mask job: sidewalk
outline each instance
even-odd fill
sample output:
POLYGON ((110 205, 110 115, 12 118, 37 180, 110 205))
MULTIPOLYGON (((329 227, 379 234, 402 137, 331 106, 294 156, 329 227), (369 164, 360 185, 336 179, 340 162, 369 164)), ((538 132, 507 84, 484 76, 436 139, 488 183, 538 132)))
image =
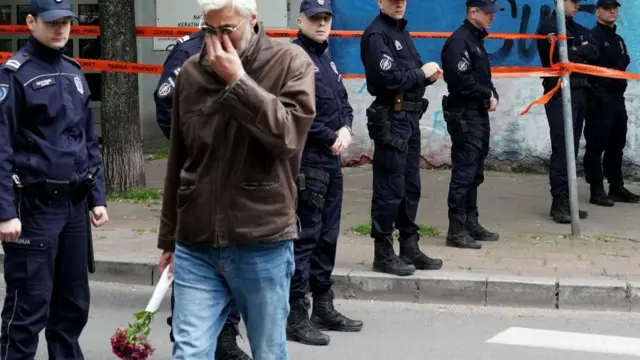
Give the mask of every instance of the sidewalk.
MULTIPOLYGON (((419 296, 430 284, 419 285, 430 278, 431 284, 447 282, 447 293, 441 296, 463 297, 462 301, 474 300, 488 304, 491 297, 491 279, 498 279, 505 304, 525 301, 529 305, 545 304, 557 308, 563 294, 557 290, 563 287, 562 279, 584 279, 577 288, 574 301, 604 303, 605 307, 620 308, 627 311, 637 302, 636 307, 640 309, 640 290, 636 299, 635 288, 640 289, 640 204, 617 204, 612 209, 588 205, 588 189, 583 180, 578 178, 581 208, 589 211, 589 217, 580 222, 584 239, 572 240, 567 237, 571 232, 570 225, 554 224, 549 217, 550 196, 547 176, 500 173, 488 173, 479 193, 480 219, 484 226, 501 234, 499 243, 484 243, 482 250, 465 250, 444 247, 447 225, 446 197, 450 175, 448 171, 422 171, 422 196, 418 217, 419 223, 441 234, 422 237, 421 245, 426 254, 444 259, 443 270, 435 272, 417 272, 413 277, 399 278, 371 272, 374 246, 370 237, 352 232, 353 227, 368 223, 371 192, 371 171, 369 166, 345 169, 345 188, 341 236, 338 247, 336 281, 343 289, 344 296, 362 296, 384 298, 391 294, 391 299, 398 300, 406 294, 408 301, 422 301, 419 296), (586 296, 583 291, 592 291, 596 283, 600 286, 595 295, 586 296), (477 291, 469 296, 468 291, 477 291)), ((110 222, 104 229, 94 230, 95 257, 100 261, 95 278, 113 281, 153 283, 153 270, 160 251, 156 249, 159 203, 145 204, 109 203, 110 222)), ((161 189, 164 176, 164 161, 158 160, 147 164, 148 187, 161 189)), ((629 187, 633 191, 640 192, 639 188, 629 187)))

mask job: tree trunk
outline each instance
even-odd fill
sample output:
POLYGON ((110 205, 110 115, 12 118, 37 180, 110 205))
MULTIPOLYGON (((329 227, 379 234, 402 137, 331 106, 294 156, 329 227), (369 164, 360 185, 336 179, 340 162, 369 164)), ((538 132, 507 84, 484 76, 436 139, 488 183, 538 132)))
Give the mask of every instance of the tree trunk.
MULTIPOLYGON (((102 72, 102 95, 101 114, 103 145, 107 191, 112 194, 121 195, 126 193, 135 188, 145 187, 146 183, 142 142, 141 123, 139 113, 139 103, 138 74, 132 73, 110 72, 102 72)), ((137 62, 137 39, 135 29, 135 7, 134 0, 99 0, 99 14, 102 54, 102 59, 107 60, 130 62, 137 62)))

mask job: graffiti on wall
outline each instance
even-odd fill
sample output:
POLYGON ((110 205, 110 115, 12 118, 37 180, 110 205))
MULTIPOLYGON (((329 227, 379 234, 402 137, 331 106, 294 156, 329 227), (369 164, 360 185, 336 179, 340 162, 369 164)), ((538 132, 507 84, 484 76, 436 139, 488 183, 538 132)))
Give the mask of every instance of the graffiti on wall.
MULTIPOLYGON (((465 12, 463 0, 455 1, 408 1, 407 12, 405 16, 409 23, 408 27, 409 31, 453 31, 463 22, 465 12)), ((536 32, 541 22, 554 13, 554 0, 497 0, 506 9, 496 16, 491 32, 531 34, 536 32)), ((486 44, 487 50, 491 55, 492 65, 497 66, 536 66, 540 64, 534 40, 515 40, 487 39, 486 44)), ((333 30, 364 30, 379 12, 377 1, 369 0, 335 0, 332 5, 335 15, 333 30)), ((343 73, 362 74, 363 70, 360 58, 359 39, 337 39, 331 39, 331 53, 343 73)), ((640 35, 635 30, 640 24, 640 8, 623 5, 620 11, 619 32, 626 40, 631 55, 640 59, 640 35)), ((445 39, 416 39, 416 46, 425 61, 439 61, 441 49, 445 39)), ((575 20, 586 27, 592 27, 596 24, 595 11, 595 0, 589 0, 582 3, 575 20)), ((634 61, 629 71, 636 72, 640 68, 634 61)))
MULTIPOLYGON (((537 107, 526 117, 519 116, 519 112, 531 101, 543 94, 539 78, 497 80, 496 85, 502 95, 499 110, 491 117, 492 137, 492 157, 501 161, 547 163, 550 151, 547 121, 542 107, 537 107)), ((434 104, 440 104, 440 97, 446 93, 441 80, 438 85, 428 89, 426 96, 434 106, 428 110, 421 121, 422 141, 422 156, 426 167, 439 167, 450 163, 450 139, 440 108, 434 104)), ((450 1, 409 1, 406 15, 409 31, 453 31, 463 22, 465 13, 464 0, 450 1)), ((491 32, 532 34, 536 32, 541 22, 554 13, 554 0, 497 0, 506 10, 496 16, 491 32)), ((348 80, 347 84, 356 119, 354 126, 357 139, 348 152, 346 162, 351 163, 371 158, 373 146, 367 136, 365 112, 372 100, 362 80, 348 80)), ((516 40, 488 39, 485 44, 493 66, 539 66, 539 59, 534 40, 516 40)), ((332 4, 335 16, 333 26, 334 30, 364 30, 379 11, 376 0, 334 0, 332 4)), ((618 23, 618 32, 625 38, 632 60, 629 71, 636 73, 640 72, 640 36, 634 29, 640 27, 640 7, 633 8, 623 2, 618 23)), ((330 42, 330 51, 341 72, 347 74, 363 74, 360 56, 360 38, 349 39, 333 38, 330 42)), ((632 95, 640 92, 640 85, 632 81, 627 98, 630 119, 627 162, 640 165, 640 154, 636 156, 632 151, 640 140, 637 120, 633 109, 640 106, 632 95)), ((440 61, 440 52, 445 39, 416 39, 415 43, 424 61, 440 61)), ((596 22, 594 0, 582 1, 575 21, 592 28, 596 22)))

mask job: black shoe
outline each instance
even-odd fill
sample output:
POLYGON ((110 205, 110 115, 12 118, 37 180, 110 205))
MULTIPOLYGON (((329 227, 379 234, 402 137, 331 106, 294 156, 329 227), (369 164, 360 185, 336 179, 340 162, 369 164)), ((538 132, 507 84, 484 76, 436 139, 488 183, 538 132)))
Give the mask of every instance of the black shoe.
POLYGON ((479 219, 478 210, 470 210, 466 215, 465 228, 470 237, 477 241, 499 241, 499 234, 497 233, 491 232, 479 224, 478 217, 479 219))
POLYGON ((609 195, 615 202, 632 203, 636 203, 640 202, 640 196, 633 193, 628 190, 622 185, 616 186, 610 186, 609 195))
POLYGON ((287 340, 294 341, 308 345, 321 346, 328 345, 330 341, 330 337, 319 330, 310 322, 308 312, 308 299, 299 299, 291 303, 290 312, 287 319, 287 340))
POLYGON ((610 207, 614 206, 615 203, 613 198, 607 195, 605 191, 602 183, 598 184, 591 185, 591 191, 589 203, 600 206, 610 207))
MULTIPOLYGON (((562 198, 554 198, 551 206, 550 215, 556 223, 568 224, 571 223, 571 219, 569 199, 564 197, 562 198)), ((588 212, 581 210, 579 210, 579 219, 586 219, 588 216, 588 212)))
POLYGON ((464 249, 481 249, 482 245, 475 240, 468 232, 465 227, 466 221, 466 213, 460 213, 449 210, 449 226, 446 241, 446 246, 464 249))
POLYGON ((400 247, 399 256, 401 260, 408 264, 414 265, 416 269, 423 270, 437 270, 442 268, 444 262, 440 259, 434 259, 429 257, 421 251, 418 244, 419 238, 418 234, 414 234, 405 238, 400 238, 400 247))
POLYGON ((360 332, 363 326, 363 322, 359 320, 353 320, 346 317, 334 309, 334 295, 332 291, 330 291, 313 297, 313 308, 310 321, 317 329, 324 331, 355 332, 360 332))
POLYGON ((407 276, 411 275, 415 272, 416 268, 413 264, 408 264, 400 259, 395 253, 393 246, 393 239, 390 237, 383 237, 385 238, 375 239, 374 244, 374 252, 373 271, 399 276, 407 276))
POLYGON ((226 323, 217 339, 217 345, 215 355, 215 360, 251 360, 251 357, 238 347, 236 342, 236 338, 240 333, 235 325, 226 323))

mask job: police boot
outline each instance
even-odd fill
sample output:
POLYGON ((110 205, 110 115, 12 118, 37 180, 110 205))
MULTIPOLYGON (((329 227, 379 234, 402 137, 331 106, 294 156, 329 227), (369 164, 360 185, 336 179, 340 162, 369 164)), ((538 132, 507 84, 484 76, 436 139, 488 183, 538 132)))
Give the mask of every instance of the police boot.
POLYGON ((355 332, 359 332, 363 326, 363 321, 349 319, 334 309, 334 294, 331 290, 313 297, 313 308, 310 320, 313 325, 317 328, 324 331, 355 332))
POLYGON ((446 241, 446 246, 451 247, 467 249, 481 249, 482 245, 476 242, 476 240, 472 237, 470 235, 465 228, 466 220, 466 214, 462 213, 456 213, 449 210, 449 226, 446 241))
POLYGON ((239 332, 236 325, 226 323, 223 328, 218 338, 215 355, 215 360, 251 360, 250 356, 246 354, 243 350, 239 348, 236 342, 236 338, 239 334, 239 332))
POLYGON ((589 202, 596 205, 609 207, 614 206, 615 203, 613 198, 608 195, 607 194, 604 189, 604 185, 601 183, 591 185, 590 190, 591 193, 589 202))
POLYGON ((609 195, 615 202, 632 203, 637 203, 640 201, 640 197, 626 189, 623 184, 615 186, 610 184, 609 195))
POLYGON ((479 215, 477 210, 470 210, 466 215, 465 228, 470 236, 474 239, 478 241, 496 241, 500 238, 498 233, 491 232, 480 225, 478 219, 479 215))
MULTIPOLYGON (((568 198, 554 198, 551 206, 550 215, 556 223, 560 223, 565 224, 571 223, 570 204, 568 198)), ((579 210, 579 219, 586 219, 588 215, 587 211, 579 210)))
POLYGON ((287 339, 291 341, 296 341, 308 345, 314 345, 319 346, 328 345, 330 341, 330 337, 319 330, 311 323, 309 319, 308 308, 309 304, 308 299, 304 298, 293 302, 291 304, 290 312, 287 319, 287 339))
POLYGON ((393 238, 389 236, 377 239, 374 240, 374 253, 373 270, 379 272, 386 273, 398 276, 406 276, 411 275, 415 272, 416 267, 403 261, 395 254, 393 246, 393 238))
POLYGON ((442 266, 444 262, 440 259, 433 259, 429 257, 420 250, 418 244, 419 238, 417 233, 404 238, 400 237, 400 247, 399 256, 405 263, 414 265, 416 269, 423 270, 439 270, 442 266))

